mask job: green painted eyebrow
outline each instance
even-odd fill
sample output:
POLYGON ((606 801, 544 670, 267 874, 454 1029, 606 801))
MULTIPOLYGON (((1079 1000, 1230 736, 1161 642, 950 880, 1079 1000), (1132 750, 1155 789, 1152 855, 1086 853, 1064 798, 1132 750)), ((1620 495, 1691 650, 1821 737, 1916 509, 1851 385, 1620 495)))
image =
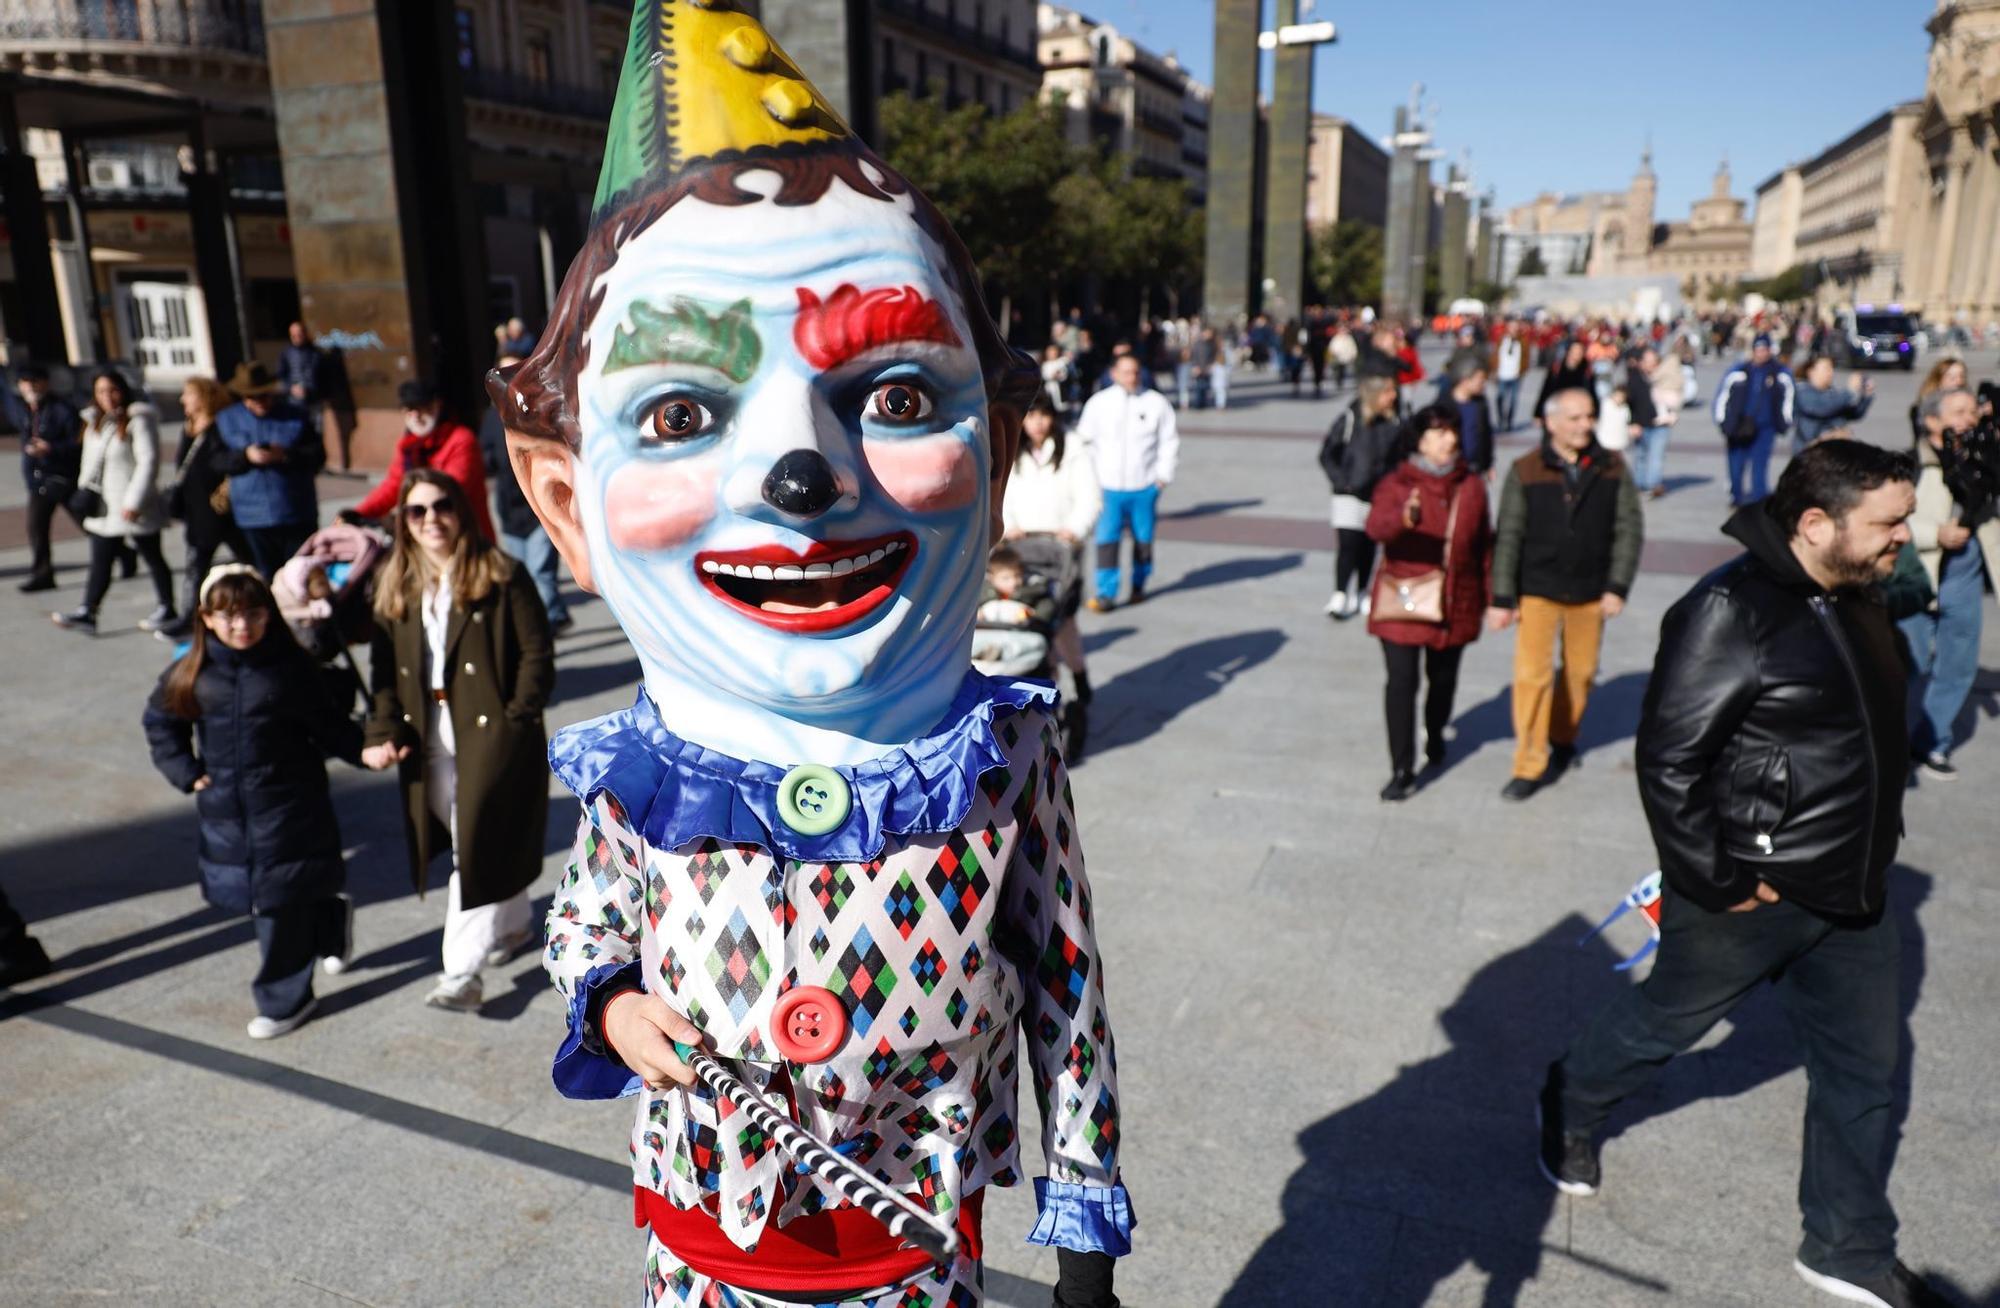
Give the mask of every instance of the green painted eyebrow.
POLYGON ((761 360, 762 345, 754 327, 751 302, 746 298, 724 309, 714 310, 686 297, 675 297, 665 310, 645 301, 634 301, 629 308, 630 327, 619 326, 602 372, 606 374, 634 366, 674 363, 713 368, 738 383, 748 382, 761 360))

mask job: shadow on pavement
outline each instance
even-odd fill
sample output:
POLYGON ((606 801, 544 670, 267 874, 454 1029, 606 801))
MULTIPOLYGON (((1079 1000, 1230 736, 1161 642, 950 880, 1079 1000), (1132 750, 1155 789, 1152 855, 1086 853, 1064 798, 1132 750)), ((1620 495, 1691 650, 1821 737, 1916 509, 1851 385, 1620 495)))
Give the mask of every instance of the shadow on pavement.
MULTIPOLYGON (((1650 672, 1624 672, 1593 687, 1578 741, 1580 755, 1619 743, 1634 736, 1650 672)), ((1484 745, 1513 740, 1511 685, 1504 685, 1485 700, 1454 715, 1452 725, 1454 732, 1452 747, 1442 774, 1451 770, 1484 745)))
POLYGON ((1149 738, 1181 712, 1221 692, 1232 680, 1273 657, 1286 641, 1285 633, 1274 628, 1203 640, 1134 668, 1097 687, 1092 706, 1091 754, 1096 755, 1149 738))
MULTIPOLYGON (((1404 1070, 1375 1093, 1305 1129, 1298 1142, 1305 1161, 1288 1181, 1283 1199, 1284 1225, 1253 1254, 1222 1304, 1363 1303, 1399 1308, 1427 1303, 1438 1285, 1468 1264, 1487 1277, 1480 1302, 1492 1308, 1515 1306, 1547 1256, 1568 1259, 1629 1285, 1635 1302, 1673 1294, 1670 1284, 1541 1243, 1558 1195, 1534 1170, 1533 1104, 1544 1070, 1623 984, 1610 969, 1617 957, 1601 936, 1579 943, 1591 924, 1572 913, 1535 940, 1482 966, 1439 1019, 1450 1048, 1404 1070)), ((1620 1106, 1607 1131, 1613 1137, 1702 1099, 1739 1096, 1790 1072, 1800 1064, 1799 1050, 1775 1001, 1758 992, 1730 1015, 1731 1033, 1718 1045, 1671 1061, 1656 1082, 1620 1106)), ((1890 903, 1902 940, 1895 1140, 1910 1109, 1910 1073, 1915 1050, 1909 1022, 1920 996, 1926 972, 1925 940, 1918 914, 1933 885, 1929 874, 1899 866, 1890 873, 1890 903)), ((1798 1169, 1795 1156, 1751 1159, 1748 1167, 1798 1169)), ((1790 1223, 1791 1214, 1743 1213, 1743 1221, 1790 1223)), ((1947 1285, 1965 1303, 1972 1294, 1947 1285)))
POLYGON ((1295 552, 1281 555, 1244 557, 1207 565, 1191 570, 1167 585, 1149 590, 1148 601, 1168 595, 1215 586, 1262 579, 1299 567, 1305 561, 1302 553, 1295 552))
POLYGON ((1239 510, 1259 507, 1265 502, 1262 498, 1208 501, 1159 515, 1163 519, 1169 520, 1186 519, 1220 515, 1239 510))
POLYGON ((559 664, 556 688, 550 700, 551 706, 589 697, 623 687, 635 696, 642 677, 640 662, 634 657, 609 663, 580 666, 573 664, 559 664))

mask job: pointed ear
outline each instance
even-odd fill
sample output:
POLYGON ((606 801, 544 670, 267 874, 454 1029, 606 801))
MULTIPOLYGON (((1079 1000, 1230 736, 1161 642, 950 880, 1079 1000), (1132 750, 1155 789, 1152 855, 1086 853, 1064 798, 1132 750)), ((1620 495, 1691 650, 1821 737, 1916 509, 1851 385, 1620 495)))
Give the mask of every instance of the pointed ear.
POLYGON ((1010 403, 994 402, 989 407, 990 441, 992 460, 989 511, 989 549, 1000 542, 1004 534, 1002 511, 1005 492, 1018 454, 1022 428, 1022 412, 1010 403))
POLYGON ((507 434, 508 453, 514 474, 532 508, 581 588, 595 594, 587 541, 576 495, 576 454, 561 441, 532 437, 509 430, 507 434))

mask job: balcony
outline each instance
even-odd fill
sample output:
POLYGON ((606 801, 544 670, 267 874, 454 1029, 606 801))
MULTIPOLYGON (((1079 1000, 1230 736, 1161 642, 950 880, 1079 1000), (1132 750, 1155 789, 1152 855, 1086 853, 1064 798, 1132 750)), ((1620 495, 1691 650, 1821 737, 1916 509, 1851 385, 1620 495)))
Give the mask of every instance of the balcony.
POLYGON ((238 54, 262 59, 266 47, 260 7, 251 0, 7 0, 0 8, 0 48, 12 53, 76 52, 79 48, 101 54, 156 53, 163 49, 238 54))
POLYGON ((879 13, 893 17, 918 28, 933 41, 980 53, 995 61, 1012 64, 1039 84, 1043 71, 1039 56, 1033 44, 1037 38, 1032 30, 1024 34, 1031 43, 1025 48, 1012 45, 991 34, 959 21, 952 14, 932 11, 920 0, 878 0, 877 7, 879 13))
POLYGON ((593 87, 585 87, 530 77, 513 71, 472 68, 464 72, 465 93, 469 99, 482 100, 569 117, 586 119, 601 125, 609 117, 615 93, 593 87))

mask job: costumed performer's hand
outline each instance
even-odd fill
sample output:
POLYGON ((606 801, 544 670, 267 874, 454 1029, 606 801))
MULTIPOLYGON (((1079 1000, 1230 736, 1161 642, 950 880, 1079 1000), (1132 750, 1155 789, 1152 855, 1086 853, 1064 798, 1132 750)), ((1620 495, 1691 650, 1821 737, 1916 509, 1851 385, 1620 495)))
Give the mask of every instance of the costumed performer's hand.
POLYGON ((659 995, 633 989, 614 996, 604 1007, 601 1021, 603 1038, 613 1053, 651 1089, 660 1090, 671 1084, 690 1087, 697 1078, 675 1051, 674 1041, 692 1046, 701 1044, 702 1032, 684 1016, 670 1009, 659 995))
POLYGON ((1780 903, 1781 897, 1776 890, 1766 883, 1759 881, 1752 897, 1730 907, 1727 911, 1734 913, 1749 912, 1766 904, 1780 903))
POLYGON ((199 793, 209 788, 212 784, 212 778, 205 774, 193 781, 190 789, 190 793, 199 793))
POLYGON ((1601 596, 1600 607, 1602 615, 1608 619, 1617 617, 1624 611, 1625 601, 1614 593, 1607 592, 1601 596))
POLYGON ((1500 632, 1513 625, 1517 617, 1516 609, 1490 605, 1486 612, 1486 625, 1490 631, 1500 632))
POLYGON ((361 755, 363 764, 371 770, 385 770, 396 765, 411 754, 410 746, 399 746, 392 742, 384 742, 378 745, 364 748, 361 755))
POLYGON ((1100 1252, 1080 1252, 1057 1248, 1059 1273, 1051 1308, 1120 1308, 1120 1302, 1113 1290, 1115 1258, 1100 1252))

